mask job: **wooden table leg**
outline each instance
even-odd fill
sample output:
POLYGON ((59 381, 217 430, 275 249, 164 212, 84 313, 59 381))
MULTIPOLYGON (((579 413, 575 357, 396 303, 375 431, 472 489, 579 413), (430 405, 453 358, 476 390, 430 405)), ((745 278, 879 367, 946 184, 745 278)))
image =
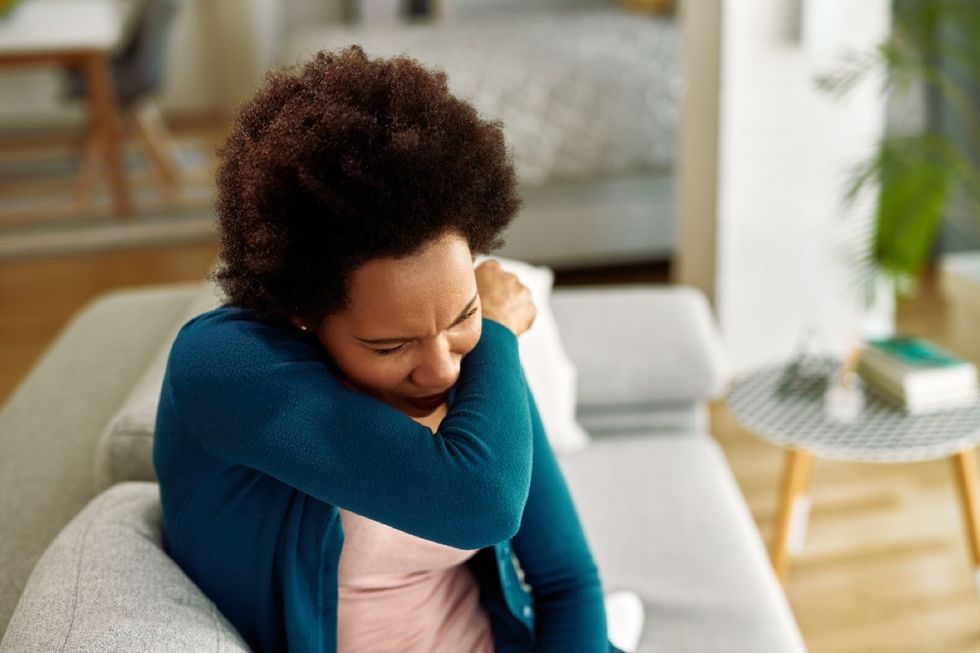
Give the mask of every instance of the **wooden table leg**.
POLYGON ((120 217, 130 216, 133 212, 122 159, 120 125, 115 95, 110 74, 108 54, 101 52, 93 52, 85 58, 85 72, 87 76, 92 116, 102 141, 102 148, 106 161, 115 214, 120 217))
POLYGON ((153 102, 147 100, 140 103, 132 112, 137 133, 145 145, 160 181, 165 205, 172 207, 177 204, 179 191, 179 170, 175 160, 176 146, 165 127, 159 110, 153 102))
POLYGON ((102 146, 103 140, 99 129, 100 125, 94 119, 90 119, 86 128, 81 150, 81 166, 75 182, 74 195, 75 210, 79 212, 85 211, 91 207, 93 195, 98 185, 103 158, 102 153, 102 146))
POLYGON ((784 582, 788 572, 791 537, 794 550, 801 547, 809 514, 809 499, 807 494, 813 465, 813 456, 810 452, 800 449, 788 449, 786 458, 784 475, 771 548, 771 559, 775 573, 780 582, 784 582))
POLYGON ((980 595, 980 520, 978 520, 978 495, 978 476, 975 450, 971 449, 959 452, 951 457, 960 494, 969 549, 973 564, 975 589, 980 595))

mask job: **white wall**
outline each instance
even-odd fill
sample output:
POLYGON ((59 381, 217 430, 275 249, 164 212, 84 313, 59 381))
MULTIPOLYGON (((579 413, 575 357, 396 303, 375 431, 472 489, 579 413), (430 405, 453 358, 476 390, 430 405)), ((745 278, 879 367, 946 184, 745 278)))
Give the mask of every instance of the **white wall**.
POLYGON ((162 110, 170 114, 191 114, 210 111, 221 106, 217 82, 219 72, 214 65, 208 0, 183 0, 172 29, 171 40, 167 54, 167 63, 165 82, 158 99, 162 110))
POLYGON ((681 115, 678 158, 678 245, 672 267, 675 280, 699 288, 714 303, 716 280, 717 228, 716 219, 718 168, 721 28, 721 8, 718 1, 685 1, 680 4, 680 20, 682 31, 682 58, 687 86, 684 109, 681 115))
MULTIPOLYGON (((868 84, 841 102, 816 89, 814 77, 833 68, 844 49, 870 49, 887 35, 889 0, 726 0, 713 4, 720 27, 717 124, 685 124, 681 134, 718 128, 715 212, 682 207, 686 234, 711 234, 715 243, 682 237, 680 282, 709 278, 715 308, 735 372, 789 357, 807 326, 819 329, 825 349, 843 354, 857 341, 863 317, 863 300, 856 285, 851 262, 861 252, 871 212, 870 196, 852 208, 845 219, 841 198, 849 169, 871 152, 884 127, 884 102, 875 87, 868 84), (714 249, 712 257, 697 249, 714 249)), ((689 138, 682 145, 682 160, 696 148, 689 138)), ((686 111, 689 120, 711 120, 686 111)), ((693 184, 688 169, 683 184, 693 184)), ((682 203, 692 199, 682 194, 682 203)))

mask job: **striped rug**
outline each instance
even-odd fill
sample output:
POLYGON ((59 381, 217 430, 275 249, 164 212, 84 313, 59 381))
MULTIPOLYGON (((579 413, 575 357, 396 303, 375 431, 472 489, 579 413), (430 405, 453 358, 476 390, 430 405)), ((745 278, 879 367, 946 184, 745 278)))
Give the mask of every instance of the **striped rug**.
POLYGON ((124 149, 124 162, 135 214, 124 219, 113 215, 107 181, 103 175, 87 202, 79 203, 75 194, 80 162, 78 152, 69 146, 50 146, 0 152, 0 260, 106 250, 164 244, 211 241, 216 237, 213 218, 213 158, 203 142, 193 139, 180 139, 176 147, 181 179, 180 190, 175 198, 166 198, 143 150, 130 143, 124 149))

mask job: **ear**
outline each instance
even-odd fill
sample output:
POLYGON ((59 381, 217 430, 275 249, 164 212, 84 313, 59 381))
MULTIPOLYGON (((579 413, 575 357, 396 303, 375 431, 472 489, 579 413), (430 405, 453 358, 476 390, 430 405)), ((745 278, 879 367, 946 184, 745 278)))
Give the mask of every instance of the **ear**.
POLYGON ((310 328, 307 324, 298 318, 294 317, 290 320, 297 328, 304 332, 309 332, 310 328))

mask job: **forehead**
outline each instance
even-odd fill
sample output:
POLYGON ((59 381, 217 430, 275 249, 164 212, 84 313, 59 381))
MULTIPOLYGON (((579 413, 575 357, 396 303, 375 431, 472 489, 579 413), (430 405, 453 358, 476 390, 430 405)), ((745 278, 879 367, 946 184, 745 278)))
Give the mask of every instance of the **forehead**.
POLYGON ((374 331, 415 326, 423 329, 437 324, 440 328, 447 326, 446 321, 454 319, 476 291, 476 287, 472 256, 466 240, 457 234, 451 233, 438 238, 428 244, 421 250, 407 257, 396 259, 374 259, 354 271, 350 281, 350 304, 345 312, 354 327, 374 331))

